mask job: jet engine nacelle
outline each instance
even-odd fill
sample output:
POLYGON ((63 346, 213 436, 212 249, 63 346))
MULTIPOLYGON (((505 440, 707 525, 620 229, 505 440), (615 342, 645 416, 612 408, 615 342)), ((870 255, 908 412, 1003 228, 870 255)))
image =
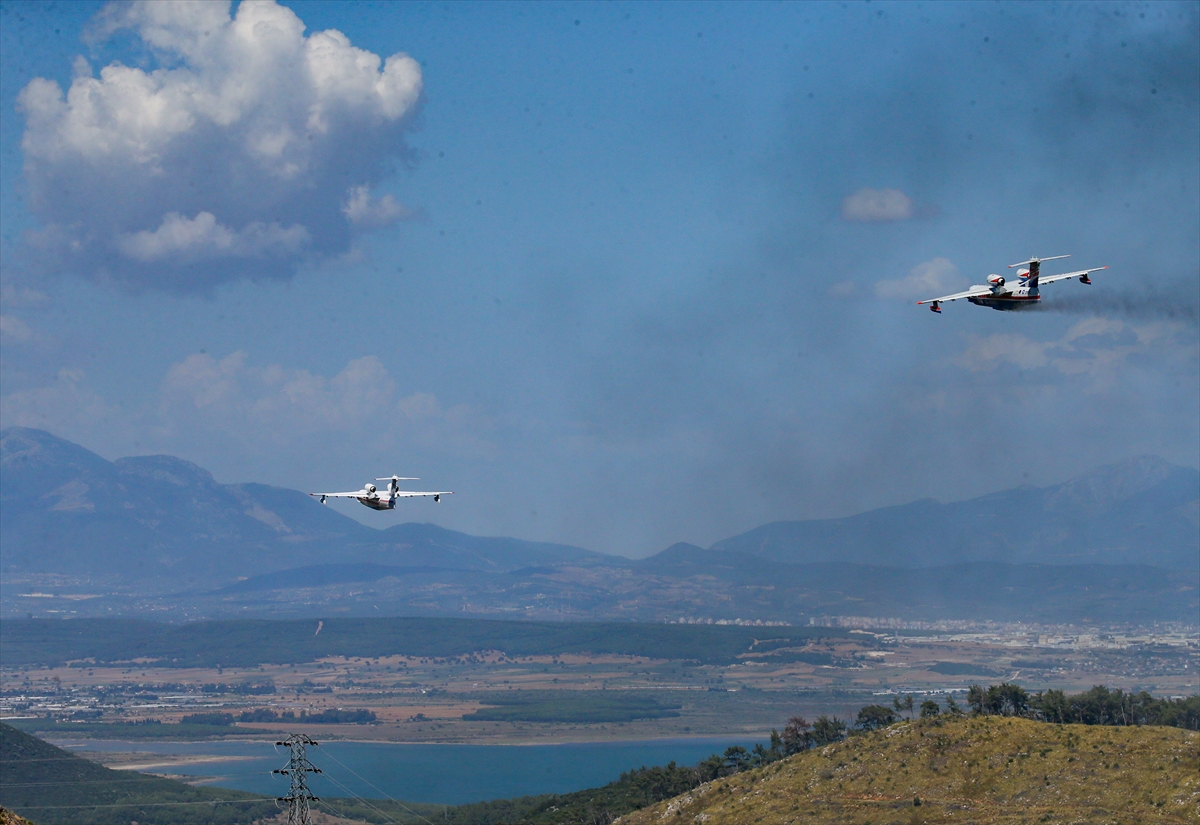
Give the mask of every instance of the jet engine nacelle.
POLYGON ((1005 278, 997 274, 993 274, 988 276, 987 280, 989 285, 993 287, 1003 287, 1006 282, 1005 278))

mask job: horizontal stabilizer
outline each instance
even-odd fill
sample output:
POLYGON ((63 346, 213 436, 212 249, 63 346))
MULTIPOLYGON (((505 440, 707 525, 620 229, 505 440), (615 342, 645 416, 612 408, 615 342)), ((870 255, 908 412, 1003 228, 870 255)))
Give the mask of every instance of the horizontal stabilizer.
POLYGON ((1055 256, 1043 258, 1032 258, 1028 260, 1009 265, 1008 268, 1013 268, 1026 265, 1071 257, 1070 255, 1062 255, 1060 256, 1055 256))

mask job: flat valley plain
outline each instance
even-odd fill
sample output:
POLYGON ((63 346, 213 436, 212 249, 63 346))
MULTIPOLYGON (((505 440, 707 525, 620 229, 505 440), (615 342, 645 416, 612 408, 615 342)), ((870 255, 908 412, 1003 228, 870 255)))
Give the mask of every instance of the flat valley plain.
POLYGON ((1163 696, 1195 695, 1200 664, 1200 635, 1194 627, 1111 630, 1025 627, 970 632, 831 630, 824 638, 816 628, 803 628, 809 636, 790 648, 775 642, 754 643, 730 662, 711 664, 634 655, 573 654, 509 656, 495 650, 448 657, 387 656, 365 657, 326 656, 312 661, 241 667, 172 667, 140 660, 103 665, 79 661, 54 666, 7 666, 1 671, 0 717, 56 742, 86 737, 128 741, 219 738, 274 738, 278 732, 305 732, 317 738, 418 743, 547 743, 725 736, 742 739, 782 728, 790 716, 830 714, 848 719, 864 704, 890 704, 894 695, 943 700, 976 683, 1017 682, 1032 691, 1054 687, 1075 693, 1099 684, 1163 696), (173 724, 195 714, 242 714, 257 711, 294 714, 287 720, 218 724, 173 724), (302 718, 334 709, 371 711, 376 720, 367 724, 320 724, 302 718))

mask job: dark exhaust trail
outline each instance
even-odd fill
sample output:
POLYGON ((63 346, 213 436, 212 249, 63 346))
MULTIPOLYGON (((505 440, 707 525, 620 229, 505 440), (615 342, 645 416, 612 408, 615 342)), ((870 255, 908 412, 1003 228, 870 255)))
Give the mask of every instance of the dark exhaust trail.
POLYGON ((1153 290, 1134 294, 1087 293, 1075 292, 1064 295, 1044 295, 1036 308, 1041 311, 1112 316, 1143 320, 1167 320, 1183 322, 1193 326, 1200 325, 1200 305, 1195 294, 1184 297, 1177 293, 1159 293, 1153 290))

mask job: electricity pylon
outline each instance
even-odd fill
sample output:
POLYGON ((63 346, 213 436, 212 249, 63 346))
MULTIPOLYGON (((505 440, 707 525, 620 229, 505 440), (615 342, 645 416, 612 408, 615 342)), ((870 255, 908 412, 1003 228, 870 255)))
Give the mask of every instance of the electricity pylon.
POLYGON ((307 788, 307 773, 322 773, 307 758, 305 751, 306 745, 317 746, 318 742, 303 734, 292 734, 282 741, 276 743, 277 746, 285 746, 289 748, 289 761, 286 768, 272 771, 276 774, 280 774, 290 778, 290 788, 287 795, 276 799, 277 803, 287 803, 288 809, 287 825, 312 825, 310 803, 320 800, 307 788))

